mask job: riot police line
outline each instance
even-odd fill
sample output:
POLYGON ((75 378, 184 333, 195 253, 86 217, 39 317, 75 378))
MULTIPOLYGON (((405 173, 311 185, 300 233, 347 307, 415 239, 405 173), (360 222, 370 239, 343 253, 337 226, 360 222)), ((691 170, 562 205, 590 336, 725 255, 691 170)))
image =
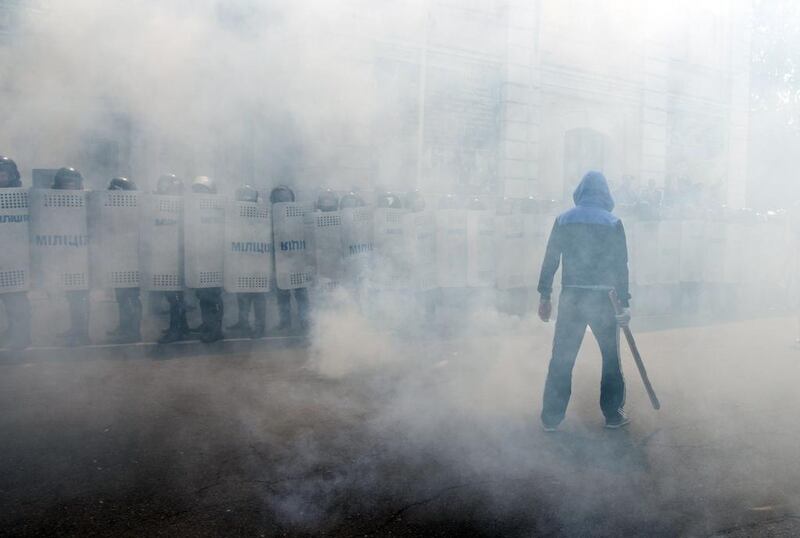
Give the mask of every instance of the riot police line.
MULTIPOLYGON (((6 158, 0 165, 8 180, 0 190, 0 293, 9 321, 2 345, 21 348, 30 344, 30 307, 26 292, 38 289, 65 296, 69 306, 70 329, 62 335, 67 346, 89 344, 90 289, 114 289, 118 310, 118 327, 107 336, 120 343, 141 341, 142 291, 161 298, 169 305, 169 322, 158 341, 164 344, 194 338, 210 343, 223 338, 223 292, 236 295, 237 323, 227 328, 233 334, 258 338, 266 335, 266 294, 275 294, 280 331, 292 326, 292 297, 296 306, 296 325, 306 330, 310 317, 309 290, 321 295, 333 289, 410 291, 429 298, 433 291, 484 290, 500 295, 534 295, 546 239, 559 205, 552 201, 426 196, 416 191, 403 194, 381 193, 369 200, 365 194, 323 191, 312 201, 297 200, 289 187, 277 186, 265 201, 256 189, 243 185, 232 199, 222 196, 211 178, 196 177, 187 189, 176 175, 161 176, 153 193, 140 192, 131 180, 115 177, 104 191, 85 191, 80 173, 67 167, 56 172, 51 189, 23 189, 14 163, 6 158), (187 323, 187 289, 197 296, 202 323, 192 330, 187 323)), ((783 279, 789 251, 786 218, 781 214, 757 215, 747 211, 694 214, 656 213, 621 207, 628 236, 631 278, 638 309, 666 301, 665 310, 685 307, 684 294, 694 298, 704 292, 730 298, 732 287, 763 292, 783 279)), ((429 302, 419 308, 436 308, 429 302)))

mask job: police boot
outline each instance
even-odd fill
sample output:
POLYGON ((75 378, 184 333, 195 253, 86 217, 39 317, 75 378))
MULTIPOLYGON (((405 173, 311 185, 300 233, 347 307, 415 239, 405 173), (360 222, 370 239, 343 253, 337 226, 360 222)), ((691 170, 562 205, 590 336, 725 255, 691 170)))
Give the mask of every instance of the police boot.
POLYGON ((256 339, 262 338, 265 336, 266 324, 266 297, 264 293, 253 296, 252 300, 255 320, 255 325, 251 333, 251 338, 256 339))
POLYGON ((200 336, 202 343, 212 343, 223 339, 224 337, 222 330, 222 320, 223 314, 221 294, 215 294, 210 290, 204 294, 200 301, 202 324, 204 329, 200 336))
POLYGON ((291 327, 291 292, 287 290, 279 290, 276 291, 279 317, 279 323, 277 327, 277 331, 288 331, 291 327))
POLYGON ((158 344, 167 344, 185 340, 187 336, 187 331, 182 330, 180 324, 171 320, 168 329, 166 329, 158 340, 158 344))
POLYGON ((176 342, 186 340, 189 330, 186 318, 186 314, 185 310, 182 306, 182 301, 178 300, 174 300, 170 302, 170 317, 169 326, 158 340, 158 344, 167 344, 176 342))
POLYGON ((251 334, 252 330, 248 322, 249 314, 249 298, 242 293, 237 294, 238 318, 237 322, 230 326, 226 327, 226 329, 240 335, 247 336, 251 334))

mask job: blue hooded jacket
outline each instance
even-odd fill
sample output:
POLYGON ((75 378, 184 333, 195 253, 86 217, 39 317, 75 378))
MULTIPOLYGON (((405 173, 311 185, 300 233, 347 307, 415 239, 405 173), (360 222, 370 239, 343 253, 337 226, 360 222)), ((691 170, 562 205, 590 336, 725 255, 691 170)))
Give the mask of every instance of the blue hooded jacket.
POLYGON ((604 288, 615 288, 622 304, 628 306, 630 297, 629 292, 626 238, 622 221, 612 213, 614 203, 605 177, 601 172, 589 171, 583 178, 575 190, 573 196, 575 207, 559 215, 556 219, 551 232, 541 270, 538 289, 543 298, 549 298, 552 292, 553 279, 559 265, 563 260, 562 287, 591 289, 604 288))

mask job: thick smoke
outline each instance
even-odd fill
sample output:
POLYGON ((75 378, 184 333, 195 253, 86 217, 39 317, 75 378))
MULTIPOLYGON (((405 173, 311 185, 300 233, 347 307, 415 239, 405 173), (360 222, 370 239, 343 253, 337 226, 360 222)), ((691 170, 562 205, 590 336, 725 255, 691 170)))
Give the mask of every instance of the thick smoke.
MULTIPOLYGON (((421 0, 394 2, 356 1, 128 1, 76 0, 68 2, 43 2, 40 9, 25 12, 8 48, 0 48, 1 83, 7 97, 0 103, 0 148, 25 170, 71 165, 87 170, 90 186, 101 189, 112 175, 129 175, 147 189, 162 172, 217 177, 226 195, 247 181, 263 191, 284 182, 309 195, 324 187, 408 190, 420 186, 439 194, 460 183, 454 176, 480 175, 484 163, 443 162, 431 175, 420 174, 419 96, 423 78, 385 68, 375 58, 410 53, 413 66, 445 47, 496 50, 509 36, 484 19, 485 13, 507 9, 506 3, 464 2, 463 10, 475 12, 463 26, 433 16, 439 3, 421 0), (397 51, 399 40, 413 45, 397 51)), ((534 432, 553 326, 497 308, 496 297, 436 294, 436 317, 425 319, 423 301, 403 293, 339 290, 316 294, 306 373, 342 386, 348 398, 319 401, 314 386, 282 387, 293 403, 315 402, 336 418, 357 416, 345 432, 329 436, 311 431, 286 443, 286 460, 262 490, 264 502, 289 529, 344 524, 329 515, 340 509, 355 519, 374 494, 432 501, 450 493, 483 522, 512 517, 530 497, 514 498, 511 493, 523 488, 538 493, 551 522, 541 533, 610 534, 603 521, 589 521, 589 515, 605 509, 633 527, 650 512, 662 514, 655 535, 669 530, 668 522, 683 517, 658 503, 674 496, 680 481, 693 479, 671 455, 656 454, 657 464, 677 467, 676 476, 650 490, 648 443, 670 447, 676 432, 661 429, 646 404, 630 364, 625 364, 640 425, 629 435, 611 439, 596 433, 602 418, 569 415, 574 424, 564 437, 549 440, 534 432), (605 488, 625 488, 620 502, 638 503, 633 511, 622 510, 605 488), (408 467, 406 481, 386 485, 384 477, 408 467), (338 466, 317 476, 314 471, 334 459, 338 466), (579 505, 570 508, 568 495, 583 492, 579 505)), ((598 54, 593 45, 614 42, 616 51, 637 47, 650 38, 680 49, 683 29, 694 22, 683 11, 691 2, 611 2, 605 14, 610 26, 602 31, 576 5, 545 0, 542 35, 584 31, 582 45, 555 58, 594 72, 637 71, 641 66, 619 66, 620 58, 598 54)), ((662 364, 655 367, 663 384, 688 387, 670 390, 670 404, 693 416, 692 424, 716 420, 714 432, 691 432, 697 443, 684 450, 714 450, 754 420, 737 423, 737 409, 706 401, 699 386, 713 381, 712 369, 729 369, 717 354, 693 381, 662 364)), ((211 366, 193 383, 216 388, 210 399, 237 394, 226 415, 258 444, 272 441, 259 428, 262 403, 274 395, 226 380, 219 390, 211 366)), ((595 405, 600 363, 589 333, 576 373, 574 410, 595 405)), ((476 76, 453 69, 427 107, 448 107, 450 93, 476 76)), ((551 166, 560 137, 541 140, 541 165, 551 166)), ((612 172, 618 176, 636 157, 617 146, 612 172)), ((687 367, 683 352, 703 337, 692 334, 692 342, 671 342, 667 347, 687 367)), ((630 87, 597 89, 600 96, 628 99, 630 87)), ((484 152, 499 151, 500 140, 490 137, 475 144, 484 152)), ((701 2, 701 11, 712 16, 726 9, 721 2, 701 2)), ((709 469, 710 485, 698 486, 698 496, 713 488, 721 474, 709 469)), ((697 168, 719 182, 725 174, 710 166, 697 168)), ((459 510, 444 504, 441 518, 457 519, 459 510)), ((735 399, 718 386, 713 393, 732 406, 735 399)), ((655 349, 663 343, 650 334, 642 347, 655 349)), ((485 192, 488 182, 465 186, 464 191, 485 192)), ((745 457, 737 455, 724 461, 743 466, 745 457)), ((691 43, 693 51, 710 45, 702 40, 691 43)), ((552 189, 542 188, 541 198, 555 197, 552 189)), ((614 113, 598 105, 600 119, 614 113)), ((790 449, 782 445, 775 451, 783 458, 790 449)), ((583 115, 591 106, 564 115, 583 115)))

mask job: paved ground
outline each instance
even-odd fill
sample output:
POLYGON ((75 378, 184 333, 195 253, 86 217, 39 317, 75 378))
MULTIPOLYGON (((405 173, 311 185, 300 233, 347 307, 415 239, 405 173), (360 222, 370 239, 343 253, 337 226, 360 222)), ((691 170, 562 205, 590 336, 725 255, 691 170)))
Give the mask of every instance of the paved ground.
POLYGON ((634 422, 628 431, 605 432, 597 405, 599 361, 596 345, 588 341, 576 367, 573 401, 561 432, 547 435, 539 429, 537 417, 551 326, 488 315, 466 337, 443 341, 431 336, 392 336, 367 329, 361 318, 335 316, 320 322, 308 346, 231 347, 227 354, 154 359, 146 354, 121 355, 118 349, 67 356, 34 357, 0 364, 0 534, 19 536, 266 536, 281 535, 394 536, 398 535, 609 536, 792 536, 800 534, 800 389, 800 350, 793 347, 794 320, 775 319, 639 334, 639 341, 664 409, 652 412, 628 355, 624 359, 629 383, 628 408, 634 422))

